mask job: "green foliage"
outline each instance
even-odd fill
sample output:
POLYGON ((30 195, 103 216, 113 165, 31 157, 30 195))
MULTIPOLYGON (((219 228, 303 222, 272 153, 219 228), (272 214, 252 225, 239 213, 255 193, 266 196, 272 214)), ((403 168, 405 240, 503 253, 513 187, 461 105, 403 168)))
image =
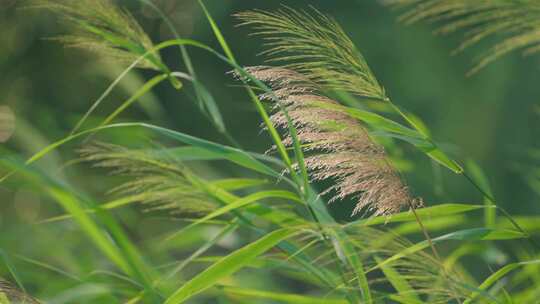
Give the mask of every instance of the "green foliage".
POLYGON ((242 268, 248 263, 259 255, 263 253, 267 250, 273 247, 279 242, 291 236, 292 229, 287 229, 283 229, 274 231, 262 238, 234 252, 215 263, 186 283, 165 301, 166 304, 182 303, 186 300, 198 293, 210 287, 222 278, 230 275, 242 268))
MULTIPOLYGON (((285 303, 511 303, 535 298, 539 279, 534 237, 538 232, 537 217, 513 217, 495 204, 487 175, 471 160, 464 169, 437 145, 423 120, 393 104, 363 56, 338 23, 315 9, 300 12, 287 7, 273 12, 251 11, 235 14, 244 25, 251 25, 265 39, 270 62, 279 63, 282 67, 242 67, 209 8, 201 1, 197 1, 223 54, 196 40, 181 39, 168 17, 154 3, 140 2, 157 11, 176 37, 154 45, 132 15, 111 1, 33 1, 36 8, 47 8, 63 15, 76 31, 63 39, 64 43, 98 51, 101 56, 129 65, 91 106, 71 133, 33 153, 26 161, 21 161, 20 153, 1 148, 2 184, 9 188, 22 183, 60 207, 38 225, 25 226, 35 248, 54 249, 58 257, 24 257, 6 247, 0 274, 9 274, 22 290, 0 280, 0 303, 37 303, 22 287, 27 282, 40 298, 55 303, 214 303, 236 303, 262 301, 285 303), (225 102, 214 97, 196 74, 186 46, 201 50, 235 70, 274 145, 268 151, 277 155, 255 153, 241 147, 228 132, 218 103, 225 102), (174 129, 144 122, 112 123, 166 78, 178 90, 182 79, 194 85, 197 109, 206 116, 221 137, 213 142, 174 129), (388 155, 407 158, 395 138, 411 144, 420 153, 471 183, 484 196, 483 204, 420 204, 421 200, 411 198, 405 179, 391 164, 388 155), (134 67, 150 68, 157 72, 102 118, 93 112, 134 67), (65 167, 66 176, 38 167, 44 157, 82 139, 79 160, 65 167), (166 65, 159 52, 170 47, 179 47, 187 72, 166 65), (363 216, 343 222, 331 210, 345 208, 352 198, 363 216), (75 232, 73 244, 55 237, 39 239, 43 227, 75 232), (461 259, 468 257, 482 262, 472 267, 461 259), (94 118, 98 127, 80 129, 94 118), (54 279, 40 277, 40 271, 54 273, 54 279), (88 142, 89 137, 106 137, 106 141, 88 142), (135 133, 137 140, 126 145, 124 140, 135 133), (12 259, 25 266, 23 272, 17 270, 12 259), (262 100, 274 102, 269 112, 262 100), (84 180, 72 177, 79 171, 84 180), (214 169, 217 162, 226 170, 214 169), (58 287, 41 286, 58 282, 58 287), (477 275, 491 270, 492 275, 477 275), (217 141, 229 141, 232 147, 217 141)), ((527 45, 529 53, 535 51, 534 8, 527 14, 528 28, 514 17, 534 1, 425 1, 391 0, 391 5, 415 5, 415 9, 403 18, 409 21, 451 19, 442 32, 473 26, 474 35, 463 46, 503 29, 517 35, 496 46, 478 65, 476 70, 507 52, 527 45)))

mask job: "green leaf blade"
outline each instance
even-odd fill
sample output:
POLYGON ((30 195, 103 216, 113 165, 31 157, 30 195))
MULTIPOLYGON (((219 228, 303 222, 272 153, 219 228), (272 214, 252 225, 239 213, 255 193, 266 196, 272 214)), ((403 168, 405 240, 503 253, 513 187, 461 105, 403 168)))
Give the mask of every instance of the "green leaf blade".
POLYGON ((199 293, 213 286, 222 279, 233 274, 242 268, 252 260, 265 252, 287 238, 291 237, 292 229, 280 229, 272 232, 252 243, 241 248, 220 260, 187 282, 170 296, 163 304, 179 304, 184 302, 199 293))

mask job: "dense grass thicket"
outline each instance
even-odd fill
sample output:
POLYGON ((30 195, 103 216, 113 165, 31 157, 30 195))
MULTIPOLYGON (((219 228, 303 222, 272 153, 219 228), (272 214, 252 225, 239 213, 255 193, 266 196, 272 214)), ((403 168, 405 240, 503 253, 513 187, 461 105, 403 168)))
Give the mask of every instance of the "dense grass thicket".
MULTIPOLYGON (((25 29, 41 22, 46 30, 38 34, 42 45, 63 45, 54 52, 61 58, 37 60, 21 73, 40 73, 42 82, 61 80, 65 87, 38 92, 43 99, 84 100, 80 109, 76 104, 44 105, 36 97, 21 101, 41 84, 0 78, 13 100, 0 105, 0 213, 0 304, 31 303, 304 303, 308 304, 405 303, 540 303, 540 216, 536 215, 540 191, 539 154, 535 146, 497 140, 498 150, 510 145, 515 156, 487 170, 464 149, 439 138, 430 126, 429 112, 410 110, 403 96, 422 99, 430 87, 430 79, 417 79, 413 89, 387 91, 387 80, 408 83, 406 65, 391 67, 394 78, 380 77, 362 47, 373 42, 355 37, 325 10, 305 2, 261 9, 255 4, 218 19, 220 5, 203 1, 32 0, 6 3, 2 12, 9 27, 1 28, 7 47, 0 51, 0 67, 7 74, 20 75, 23 64, 12 60, 9 54, 22 54, 25 29), (197 39, 182 22, 194 19, 196 14, 210 39, 197 39), (513 172, 517 184, 494 182, 506 170, 513 172), (93 81, 104 76, 111 81, 100 91, 94 91, 93 81), (185 111, 175 112, 164 106, 181 100, 185 111), (248 48, 252 57, 245 62, 236 50, 248 48), (516 200, 499 202, 501 193, 516 200), (28 116, 18 109, 27 103, 28 116), (27 17, 12 21, 10 14, 27 17), (48 60, 63 64, 51 68, 48 60)), ((387 0, 370 4, 404 22, 388 25, 401 28, 413 23, 431 22, 437 33, 465 32, 462 42, 450 40, 459 52, 473 46, 483 51, 472 65, 452 77, 471 83, 497 60, 517 50, 532 55, 540 50, 540 0, 387 0)), ((471 141, 486 142, 485 138, 470 138, 475 130, 485 128, 485 120, 458 111, 444 129, 455 129, 471 141)), ((405 60, 430 60, 421 43, 410 42, 417 55, 397 54, 405 60)), ((538 111, 535 95, 517 105, 538 111)), ((494 91, 498 75, 505 72, 497 69, 487 81, 494 91)), ((450 91, 470 92, 465 86, 453 88, 457 81, 446 81, 450 91)), ((431 109, 451 103, 442 99, 431 102, 431 109)), ((457 58, 441 57, 449 68, 457 58)), ((520 58, 537 75, 537 68, 520 58)), ((431 67, 436 75, 443 64, 431 67)), ((373 19, 371 27, 385 26, 373 19)), ((481 96, 469 97, 479 104, 481 96)))

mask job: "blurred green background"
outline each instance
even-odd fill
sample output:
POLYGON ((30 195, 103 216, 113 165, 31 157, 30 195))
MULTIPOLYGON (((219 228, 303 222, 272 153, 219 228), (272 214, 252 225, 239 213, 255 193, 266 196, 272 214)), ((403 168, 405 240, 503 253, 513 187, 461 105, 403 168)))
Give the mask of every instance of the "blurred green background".
MULTIPOLYGON (((264 49, 260 39, 249 37, 249 28, 239 27, 232 14, 248 9, 277 9, 283 5, 303 9, 310 5, 336 18, 364 55, 376 75, 396 104, 420 117, 426 124, 442 147, 458 160, 473 159, 485 170, 499 205, 515 215, 534 215, 540 213, 539 197, 528 184, 524 172, 531 168, 527 153, 539 144, 539 56, 523 57, 516 53, 507 56, 471 77, 465 77, 473 59, 486 47, 482 44, 456 56, 450 54, 460 41, 461 36, 435 37, 431 25, 406 26, 396 21, 399 13, 385 8, 376 0, 340 1, 248 1, 214 0, 207 3, 242 66, 263 64, 264 58, 256 55, 264 49)), ((91 53, 65 47, 50 38, 70 32, 57 17, 47 12, 24 9, 24 1, 0 0, 0 105, 8 105, 16 114, 16 132, 2 147, 29 156, 53 141, 66 136, 84 113, 121 71, 124 66, 109 62, 105 64, 91 53)), ((34 224, 38 221, 62 213, 59 208, 17 178, 0 186, 0 247, 27 256, 44 257, 33 248, 46 248, 63 239, 74 250, 85 241, 69 222, 58 225, 34 224)), ((230 68, 208 54, 189 49, 199 77, 216 98, 230 132, 242 146, 252 151, 264 152, 271 146, 270 138, 259 129, 260 119, 244 91, 227 73, 230 68)), ((120 116, 122 121, 147 121, 213 141, 226 143, 194 105, 191 88, 179 92, 165 82, 120 116)), ((403 173, 415 196, 423 197, 427 205, 452 202, 481 203, 482 196, 461 177, 436 167, 425 157, 410 147, 403 145, 406 159, 412 162, 414 169, 403 173)), ((68 171, 61 168, 76 157, 75 149, 80 143, 68 145, 39 162, 39 166, 100 198, 105 197, 112 178, 85 166, 70 166, 68 171)), ((220 50, 201 10, 193 0, 154 0, 173 21, 180 34, 202 42, 220 50)), ((123 1, 156 43, 172 37, 160 19, 137 1, 123 1)), ((131 74, 97 111, 104 118, 152 74, 138 71, 131 74)), ((149 235, 175 225, 174 221, 158 217, 143 217, 128 209, 120 215, 125 224, 136 223, 140 230, 132 233, 149 235)), ((130 131, 113 131, 103 137, 118 143, 134 144, 151 141, 146 134, 130 131)), ((225 176, 238 176, 237 168, 227 164, 218 163, 210 165, 199 165, 198 170, 208 175, 225 176)), ((163 53, 166 63, 185 72, 177 51, 170 48, 163 53)), ((73 257, 58 251, 48 258, 67 266, 73 257)), ((88 260, 87 267, 92 270, 91 253, 85 251, 77 257, 88 260)))

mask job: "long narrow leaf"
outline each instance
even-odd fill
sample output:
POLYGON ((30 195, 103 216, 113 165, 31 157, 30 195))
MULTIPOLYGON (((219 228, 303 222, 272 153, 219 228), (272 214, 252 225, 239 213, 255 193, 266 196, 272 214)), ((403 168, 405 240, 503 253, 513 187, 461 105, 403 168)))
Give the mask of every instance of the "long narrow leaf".
MULTIPOLYGON (((432 239, 432 243, 437 243, 450 240, 472 241, 493 240, 507 240, 525 238, 528 236, 516 230, 495 230, 483 228, 470 229, 462 230, 446 234, 442 236, 432 239)), ((372 271, 402 258, 406 256, 424 249, 430 246, 429 241, 425 240, 404 249, 369 269, 368 272, 372 271)))
POLYGON ((275 292, 271 292, 251 289, 238 287, 224 286, 219 287, 224 293, 239 297, 251 299, 264 299, 282 302, 282 303, 299 304, 346 304, 349 302, 343 299, 325 298, 321 298, 317 297, 300 295, 296 294, 290 294, 275 292))
POLYGON ((182 303, 199 293, 213 286, 222 279, 231 275, 244 267, 248 263, 274 246, 283 240, 292 237, 295 233, 290 229, 278 229, 254 242, 241 248, 220 260, 184 284, 163 303, 168 304, 177 304, 182 303))
MULTIPOLYGON (((483 205, 460 204, 450 203, 448 204, 441 204, 430 207, 422 208, 416 210, 418 216, 429 219, 470 212, 487 208, 483 205)), ((405 222, 416 221, 416 218, 413 213, 409 211, 399 213, 389 216, 380 216, 356 221, 348 225, 354 226, 358 225, 363 226, 369 226, 390 223, 405 222)), ((494 206, 488 208, 495 208, 494 206)))

